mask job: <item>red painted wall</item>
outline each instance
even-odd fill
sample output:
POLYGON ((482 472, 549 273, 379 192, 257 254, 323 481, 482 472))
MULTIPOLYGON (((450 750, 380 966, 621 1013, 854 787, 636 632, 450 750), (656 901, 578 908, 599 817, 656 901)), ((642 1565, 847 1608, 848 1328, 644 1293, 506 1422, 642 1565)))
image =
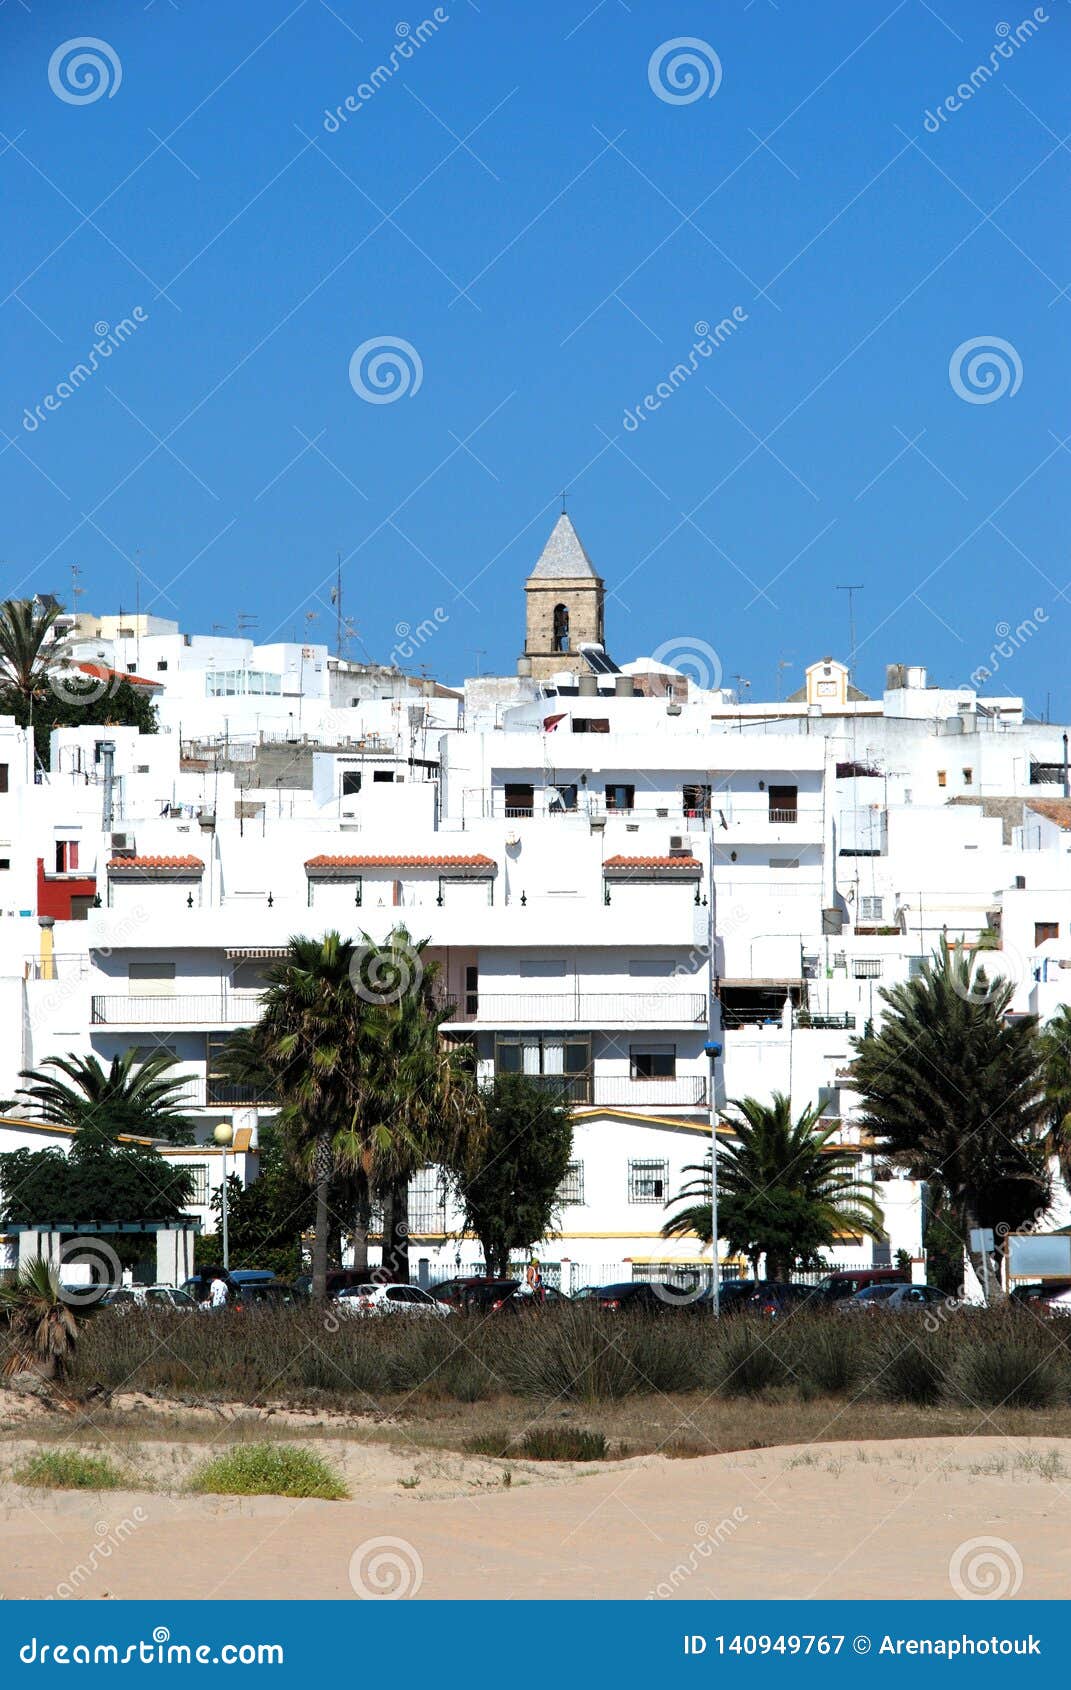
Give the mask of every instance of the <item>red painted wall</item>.
POLYGON ((57 920, 71 920, 71 897, 92 897, 97 893, 95 876, 66 875, 59 877, 46 875, 43 859, 38 859, 37 867, 38 873, 38 915, 50 916, 57 920))

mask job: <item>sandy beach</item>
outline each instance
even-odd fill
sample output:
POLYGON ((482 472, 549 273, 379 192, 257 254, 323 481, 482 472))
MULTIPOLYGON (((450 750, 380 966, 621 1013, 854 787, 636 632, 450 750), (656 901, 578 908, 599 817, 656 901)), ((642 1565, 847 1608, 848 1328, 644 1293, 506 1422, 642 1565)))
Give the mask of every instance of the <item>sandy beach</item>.
MULTIPOLYGON (((99 1493, 29 1490, 5 1478, 0 1488, 1 1591, 4 1598, 376 1598, 813 1598, 1065 1597, 1071 1582, 1071 1532, 1067 1529, 1071 1439, 975 1437, 779 1447, 677 1461, 653 1455, 583 1468, 487 1460, 434 1450, 417 1457, 388 1443, 324 1442, 316 1446, 344 1472, 353 1499, 341 1502, 193 1496, 181 1491, 183 1471, 199 1453, 196 1447, 149 1440, 137 1448, 138 1474, 160 1488, 99 1493)), ((6 1474, 29 1446, 9 1443, 6 1474)))

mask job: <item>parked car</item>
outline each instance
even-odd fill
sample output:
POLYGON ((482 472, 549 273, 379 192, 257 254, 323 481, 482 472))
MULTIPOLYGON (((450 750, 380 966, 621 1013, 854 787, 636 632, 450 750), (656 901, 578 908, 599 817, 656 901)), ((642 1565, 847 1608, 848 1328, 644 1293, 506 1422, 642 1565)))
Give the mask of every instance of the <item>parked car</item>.
POLYGON ((676 1308, 691 1306, 681 1303, 679 1289, 665 1282, 630 1281, 617 1283, 592 1289, 589 1294, 590 1299, 608 1312, 643 1312, 660 1313, 671 1312, 676 1308))
POLYGON ((839 1312, 852 1315, 860 1313, 910 1312, 942 1305, 957 1307, 957 1300, 938 1288, 927 1285, 915 1285, 901 1282, 889 1284, 873 1284, 862 1289, 849 1299, 839 1301, 836 1306, 839 1312))
POLYGON ((280 1308, 286 1306, 294 1306, 306 1300, 289 1283, 279 1280, 241 1281, 234 1287, 227 1306, 239 1311, 280 1308))
POLYGON ((457 1309, 463 1309, 469 1312, 480 1312, 494 1307, 520 1287, 521 1281, 515 1278, 495 1278, 468 1276, 444 1281, 430 1287, 430 1295, 436 1300, 457 1309))
POLYGON ((1025 1306, 1034 1314, 1064 1316, 1071 1313, 1071 1281, 1044 1281, 1035 1283, 1019 1284, 1013 1287, 1010 1296, 1013 1305, 1025 1306))
POLYGON ((185 1289, 162 1285, 143 1286, 135 1285, 114 1288, 105 1292, 99 1300, 99 1307, 123 1310, 137 1307, 189 1312, 197 1307, 196 1299, 185 1289))
POLYGON ((858 1268, 835 1270, 818 1283, 817 1289, 826 1301, 835 1302, 852 1297, 862 1289, 875 1285, 898 1285, 908 1283, 909 1277, 902 1268, 885 1267, 881 1268, 858 1268))
POLYGON ((339 1311, 349 1315, 368 1317, 382 1316, 425 1317, 448 1317, 456 1312, 448 1303, 440 1301, 416 1286, 393 1284, 361 1284, 342 1289, 335 1301, 339 1311))
POLYGON ((778 1318, 805 1308, 816 1309, 823 1307, 824 1300, 819 1288, 805 1283, 776 1281, 758 1283, 754 1296, 743 1301, 742 1310, 747 1313, 756 1313, 768 1318, 778 1318))
POLYGON ((525 1285, 518 1285, 512 1290, 494 1299, 491 1303, 491 1312, 524 1313, 562 1306, 573 1299, 556 1287, 544 1285, 541 1295, 537 1296, 525 1285))

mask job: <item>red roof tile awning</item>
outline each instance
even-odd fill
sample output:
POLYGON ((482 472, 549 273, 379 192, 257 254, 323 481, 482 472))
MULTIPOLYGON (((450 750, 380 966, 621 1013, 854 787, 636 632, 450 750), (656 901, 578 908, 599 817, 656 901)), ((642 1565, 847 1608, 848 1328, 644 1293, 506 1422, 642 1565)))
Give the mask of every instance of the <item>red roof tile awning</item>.
POLYGON ((338 856, 319 855, 305 861, 306 872, 321 871, 387 869, 426 869, 442 872, 467 872, 488 875, 498 872, 496 862, 484 854, 464 855, 425 856, 393 855, 338 856))
POLYGON ((201 858, 192 855, 178 856, 150 856, 122 856, 109 859, 107 866, 110 874, 126 871, 141 874, 156 872, 195 875, 203 874, 205 864, 201 858))
POLYGON ((702 876, 702 865, 698 859, 692 856, 631 856, 617 855, 605 860, 603 866, 604 875, 608 878, 623 880, 627 879, 664 878, 697 879, 702 876))

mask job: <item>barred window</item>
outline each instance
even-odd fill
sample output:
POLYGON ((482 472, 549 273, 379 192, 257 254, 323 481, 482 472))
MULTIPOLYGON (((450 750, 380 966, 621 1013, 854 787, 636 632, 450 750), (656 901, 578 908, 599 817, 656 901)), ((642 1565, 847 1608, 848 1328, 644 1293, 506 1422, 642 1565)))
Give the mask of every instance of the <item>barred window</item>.
POLYGON ((872 957, 855 957, 852 962, 852 974, 855 979, 876 979, 881 977, 882 969, 882 963, 880 958, 872 957))
POLYGON ((420 1171, 409 1183, 408 1200, 408 1221, 410 1233, 419 1234, 433 1234, 444 1233, 446 1229, 446 1212, 445 1191, 440 1173, 436 1168, 427 1168, 420 1171))
POLYGON ((584 1165, 582 1160, 568 1163, 566 1174, 558 1189, 557 1199, 560 1204, 582 1205, 584 1201, 584 1165))
POLYGON ((632 1159, 628 1164, 628 1200, 633 1203, 665 1203, 668 1193, 668 1161, 655 1159, 645 1160, 632 1159))
POLYGON ((209 1185, 208 1168, 206 1164, 192 1164, 186 1170, 191 1176, 191 1182, 189 1202, 196 1205, 207 1205, 209 1201, 209 1185))

